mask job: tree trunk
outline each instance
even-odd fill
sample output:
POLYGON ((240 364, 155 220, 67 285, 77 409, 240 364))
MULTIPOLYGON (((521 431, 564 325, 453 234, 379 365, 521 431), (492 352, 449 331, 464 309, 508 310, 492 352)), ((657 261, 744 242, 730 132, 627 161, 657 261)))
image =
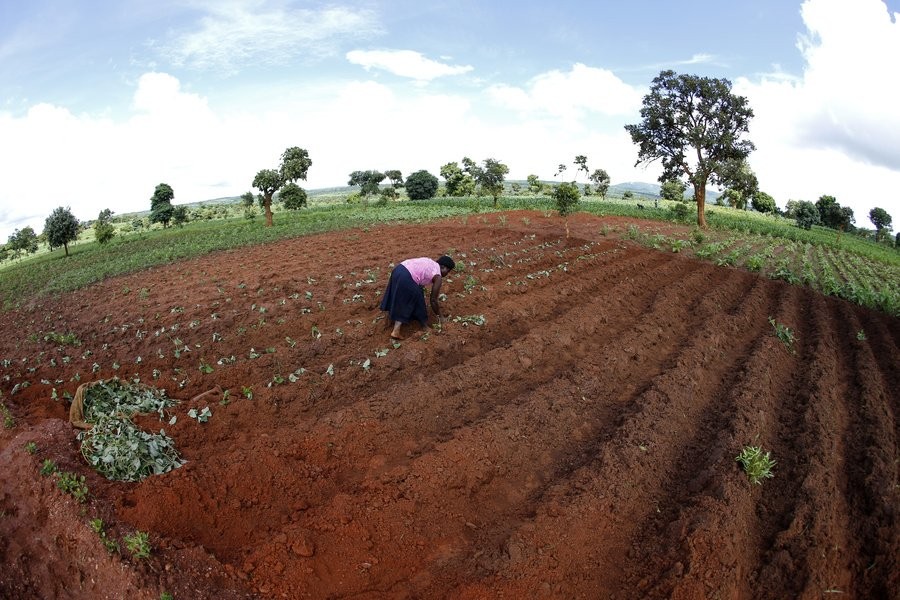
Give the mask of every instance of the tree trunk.
POLYGON ((65 254, 68 258, 69 255, 68 250, 67 243, 64 243, 65 254))
POLYGON ((271 206, 272 194, 264 194, 264 207, 265 213, 266 227, 271 227, 273 224, 273 220, 271 206))
POLYGON ((700 228, 704 230, 708 228, 705 217, 705 181, 699 184, 694 182, 695 196, 697 203, 697 223, 700 228))

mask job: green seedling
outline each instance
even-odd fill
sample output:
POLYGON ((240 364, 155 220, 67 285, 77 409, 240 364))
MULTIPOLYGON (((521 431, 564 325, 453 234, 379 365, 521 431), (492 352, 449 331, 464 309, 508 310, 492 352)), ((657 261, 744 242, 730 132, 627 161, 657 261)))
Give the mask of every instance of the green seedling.
POLYGON ((132 534, 124 536, 123 540, 127 549, 134 558, 143 559, 149 558, 151 552, 151 548, 149 540, 149 534, 141 531, 137 531, 132 534))
POLYGON ((79 503, 85 503, 89 491, 84 477, 71 472, 57 472, 57 486, 60 490, 73 496, 79 503))
POLYGON ((25 450, 28 454, 33 455, 37 452, 37 447, 35 442, 31 441, 27 443, 26 443, 24 447, 25 450))
POLYGON ((246 386, 242 386, 242 394, 246 399, 251 400, 253 399, 253 391, 251 387, 246 386))
POLYGON ((772 469, 776 463, 770 456, 769 452, 763 453, 762 447, 745 446, 735 460, 740 463, 743 469, 746 473, 752 484, 762 484, 762 479, 774 477, 772 469))
POLYGON ((792 330, 785 325, 777 322, 774 318, 770 317, 769 322, 772 326, 774 330, 774 334, 789 350, 791 354, 795 354, 794 348, 793 346, 796 339, 792 330))
POLYGON ((42 464, 40 471, 41 476, 47 476, 51 475, 57 471, 57 466, 53 460, 49 459, 45 459, 42 464))
POLYGON ((865 333, 864 330, 859 330, 856 335, 856 339, 860 341, 865 341, 867 338, 865 333))
POLYGON ((197 419, 198 423, 203 423, 207 422, 212 415, 210 408, 208 406, 199 411, 193 408, 188 411, 188 416, 193 419, 197 419))

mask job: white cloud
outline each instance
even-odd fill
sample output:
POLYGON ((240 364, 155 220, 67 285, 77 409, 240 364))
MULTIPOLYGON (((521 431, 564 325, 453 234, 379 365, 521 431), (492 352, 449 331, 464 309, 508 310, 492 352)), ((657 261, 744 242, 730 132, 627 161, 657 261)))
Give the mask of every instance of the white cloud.
POLYGON ((363 39, 380 34, 383 30, 376 14, 372 10, 333 6, 318 10, 289 8, 278 5, 272 6, 263 0, 249 2, 215 0, 205 5, 209 13, 201 19, 199 29, 185 33, 177 33, 170 41, 153 43, 165 57, 177 66, 187 66, 199 69, 216 69, 230 74, 247 65, 279 65, 306 56, 326 56, 336 53, 341 41, 348 39, 363 39))
POLYGON ((742 77, 735 81, 735 91, 748 97, 755 113, 750 136, 759 149, 750 156, 750 162, 759 177, 762 188, 773 194, 782 207, 788 199, 816 200, 822 194, 835 195, 840 203, 854 208, 857 226, 870 227, 867 215, 872 206, 880 206, 895 215, 900 208, 896 193, 900 186, 900 118, 896 108, 896 99, 900 91, 900 84, 891 61, 900 54, 900 26, 897 13, 892 17, 880 0, 859 0, 849 3, 838 0, 807 0, 802 6, 802 15, 808 30, 797 44, 807 62, 802 77, 792 78, 777 73, 754 82, 742 77))
POLYGON ((499 106, 524 114, 537 115, 543 114, 568 120, 578 120, 587 113, 598 113, 608 115, 635 115, 641 106, 642 91, 626 84, 609 70, 594 68, 577 62, 568 73, 555 70, 536 76, 523 88, 499 84, 490 87, 487 92, 491 100, 499 106))
POLYGON ((355 50, 347 53, 346 57, 349 62, 363 66, 366 70, 377 69, 385 70, 395 75, 410 78, 422 82, 427 82, 439 77, 464 74, 473 70, 473 66, 463 65, 451 65, 429 59, 418 52, 409 50, 375 50, 371 51, 355 50))

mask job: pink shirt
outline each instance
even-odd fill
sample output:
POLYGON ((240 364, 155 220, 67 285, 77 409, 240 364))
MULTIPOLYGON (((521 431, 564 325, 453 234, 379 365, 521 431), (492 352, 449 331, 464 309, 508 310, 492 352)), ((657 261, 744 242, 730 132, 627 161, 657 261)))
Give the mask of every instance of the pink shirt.
POLYGON ((425 257, 420 258, 410 259, 400 262, 410 273, 415 283, 421 286, 430 285, 434 276, 440 274, 440 265, 432 259, 425 257))

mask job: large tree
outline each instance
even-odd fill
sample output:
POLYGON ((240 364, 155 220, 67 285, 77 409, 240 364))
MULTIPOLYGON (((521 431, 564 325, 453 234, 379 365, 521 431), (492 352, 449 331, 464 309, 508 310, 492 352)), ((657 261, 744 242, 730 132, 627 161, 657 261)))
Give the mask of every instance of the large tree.
POLYGON ((308 169, 313 164, 306 149, 296 147, 291 147, 286 149, 282 155, 280 169, 264 169, 259 171, 253 181, 252 186, 259 189, 266 219, 266 226, 269 227, 273 225, 271 205, 274 194, 288 183, 294 182, 298 179, 306 180, 308 169))
POLYGON ((818 225, 820 222, 820 214, 816 207, 812 202, 806 201, 798 201, 794 208, 794 212, 797 224, 801 228, 808 230, 814 225, 818 225))
POLYGON ((44 232, 49 246, 51 250, 58 247, 63 246, 65 250, 65 255, 68 256, 68 243, 76 240, 78 235, 79 225, 78 221, 72 213, 70 207, 57 207, 45 221, 44 232))
POLYGON ((172 204, 174 197, 174 192, 172 187, 164 182, 157 185, 151 198, 151 202, 150 223, 156 223, 158 222, 163 224, 164 228, 167 227, 173 216, 174 208, 172 204))
POLYGON ((638 164, 661 160, 663 171, 660 181, 685 176, 693 185, 697 202, 697 223, 702 228, 706 228, 705 211, 706 183, 727 184, 730 170, 736 162, 744 160, 755 147, 749 140, 740 139, 746 133, 753 114, 746 98, 731 93, 731 81, 683 74, 679 75, 670 70, 664 70, 653 80, 650 92, 644 97, 641 112, 642 122, 625 126, 635 144, 639 144, 638 164))
POLYGON ((421 170, 411 174, 406 180, 405 185, 408 197, 412 200, 417 200, 433 198, 437 192, 439 184, 438 178, 433 175, 426 170, 421 170))
POLYGON ((891 215, 881 208, 875 207, 869 211, 869 218, 876 228, 876 240, 881 240, 886 232, 891 229, 892 219, 891 215))

